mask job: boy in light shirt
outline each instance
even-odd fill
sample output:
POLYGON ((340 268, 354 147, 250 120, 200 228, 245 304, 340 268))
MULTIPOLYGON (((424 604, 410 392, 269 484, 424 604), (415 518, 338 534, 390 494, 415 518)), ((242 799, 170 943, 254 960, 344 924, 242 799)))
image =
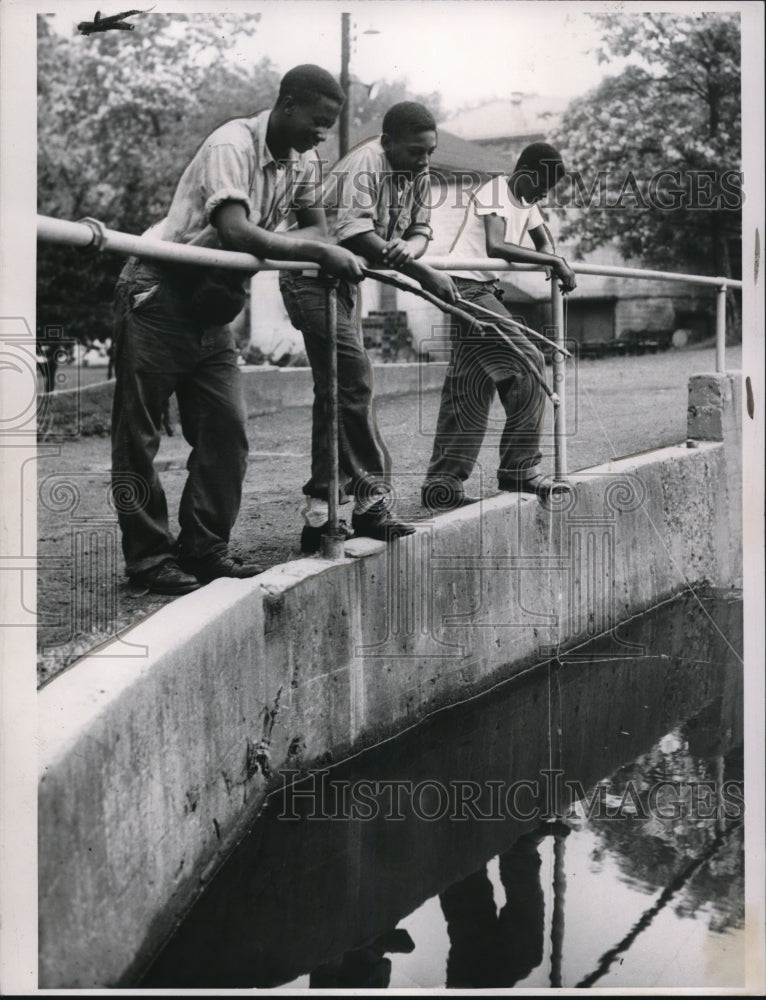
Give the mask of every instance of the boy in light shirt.
MULTIPOLYGON (((433 450, 422 492, 423 505, 434 511, 450 510, 475 501, 464 493, 464 484, 473 471, 486 432, 491 404, 496 391, 505 410, 506 419, 500 442, 498 485, 501 490, 529 492, 545 497, 561 485, 540 471, 540 441, 544 412, 545 393, 535 378, 522 366, 504 338, 489 330, 479 336, 460 320, 451 327, 452 355, 442 392, 433 450)), ((472 194, 450 254, 456 259, 495 257, 514 263, 542 264, 548 266, 567 293, 575 288, 575 275, 563 257, 556 255, 537 204, 566 174, 560 154, 549 144, 538 142, 525 147, 510 177, 494 177, 472 194), (536 249, 521 245, 528 234, 536 249)), ((484 271, 449 270, 461 297, 509 319, 510 315, 500 301, 499 273, 484 271)), ((532 367, 544 378, 544 359, 540 350, 521 332, 504 331, 532 367)))

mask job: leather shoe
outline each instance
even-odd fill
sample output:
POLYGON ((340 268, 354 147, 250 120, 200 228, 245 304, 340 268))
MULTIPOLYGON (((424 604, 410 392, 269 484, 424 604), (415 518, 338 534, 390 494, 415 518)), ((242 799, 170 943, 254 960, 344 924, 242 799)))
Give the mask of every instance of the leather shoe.
POLYGON ((545 499, 554 494, 560 495, 571 491, 571 486, 568 482, 554 479, 551 475, 538 474, 533 477, 504 485, 500 483, 500 489, 512 492, 518 492, 531 493, 545 499))
POLYGON ((183 557, 179 559, 181 567, 186 571, 193 574, 201 583, 207 583, 220 578, 248 578, 253 577, 263 572, 263 567, 252 563, 247 563, 238 557, 227 554, 218 554, 214 553, 201 557, 183 557))
MULTIPOLYGON (((320 526, 313 526, 305 523, 301 533, 301 552, 305 554, 313 554, 320 550, 322 537, 329 532, 330 525, 329 520, 320 526)), ((341 519, 338 523, 339 534, 345 539, 350 538, 352 534, 345 521, 341 519)))
POLYGON ((479 502, 480 498, 467 495, 461 491, 439 482, 432 482, 424 485, 421 490, 421 502, 423 506, 433 513, 446 512, 479 502))
POLYGON ((200 587, 200 583, 196 576, 184 572, 175 560, 166 560, 156 568, 131 576, 130 581, 134 586, 146 589, 150 593, 178 596, 192 592, 200 587))
POLYGON ((361 514, 354 512, 352 516, 352 526, 355 536, 362 536, 385 541, 412 534, 416 530, 413 526, 396 521, 387 509, 385 500, 380 500, 361 514))

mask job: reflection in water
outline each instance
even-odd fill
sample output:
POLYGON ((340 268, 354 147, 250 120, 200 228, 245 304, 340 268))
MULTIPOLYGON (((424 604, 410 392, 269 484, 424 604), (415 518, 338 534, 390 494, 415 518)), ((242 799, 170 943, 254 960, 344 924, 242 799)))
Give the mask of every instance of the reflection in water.
POLYGON ((264 812, 146 974, 141 986, 172 988, 265 988, 294 983, 319 988, 574 986, 597 981, 599 987, 740 985, 743 976, 738 934, 743 922, 742 783, 741 602, 691 598, 674 601, 618 629, 636 655, 609 658, 617 643, 605 638, 473 701, 433 718, 400 738, 273 796, 264 812), (717 947, 715 936, 725 941, 731 967, 719 971, 704 964, 717 947))
POLYGON ((499 857, 500 878, 506 894, 506 903, 497 914, 492 885, 485 867, 450 887, 439 898, 446 921, 450 943, 445 986, 483 988, 512 986, 543 961, 544 899, 540 876, 541 860, 537 848, 545 836, 552 836, 561 843, 571 830, 563 823, 553 822, 521 837, 499 857))
POLYGON ((648 928, 656 916, 680 890, 687 886, 695 874, 713 859, 721 846, 729 839, 729 835, 741 829, 740 824, 723 834, 717 834, 711 843, 700 856, 687 863, 672 879, 662 892, 659 898, 641 917, 622 940, 602 956, 596 970, 577 983, 577 987, 590 987, 606 974, 615 960, 628 950, 639 934, 648 928))
POLYGON ((385 988, 389 986, 391 971, 391 960, 383 956, 389 953, 411 953, 416 945, 406 930, 394 928, 364 947, 350 950, 344 954, 340 960, 321 965, 310 975, 310 988, 385 988))

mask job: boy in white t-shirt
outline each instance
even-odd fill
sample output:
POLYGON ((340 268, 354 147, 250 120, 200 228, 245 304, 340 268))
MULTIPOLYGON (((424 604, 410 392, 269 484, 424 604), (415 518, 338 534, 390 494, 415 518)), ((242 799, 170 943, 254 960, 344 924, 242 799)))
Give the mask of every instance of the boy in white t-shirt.
MULTIPOLYGON (((544 391, 501 336, 488 330, 482 337, 460 321, 451 326, 452 356, 442 392, 433 451, 422 490, 422 504, 434 511, 453 509, 475 501, 464 494, 464 483, 471 475, 486 432, 492 399, 496 390, 507 414, 500 442, 498 481, 500 490, 531 492, 544 497, 562 486, 540 471, 540 441, 544 412, 544 391)), ((449 252, 458 261, 495 256, 513 263, 546 264, 561 283, 562 291, 569 292, 576 286, 575 275, 563 257, 556 255, 537 204, 566 174, 560 154, 550 144, 538 142, 524 148, 510 177, 494 177, 471 195, 461 226, 449 252), (536 249, 520 245, 528 233, 536 249)), ((503 316, 511 316, 500 302, 499 273, 486 271, 450 270, 461 297, 503 316)), ((544 379, 544 357, 538 348, 521 332, 503 331, 544 379)))

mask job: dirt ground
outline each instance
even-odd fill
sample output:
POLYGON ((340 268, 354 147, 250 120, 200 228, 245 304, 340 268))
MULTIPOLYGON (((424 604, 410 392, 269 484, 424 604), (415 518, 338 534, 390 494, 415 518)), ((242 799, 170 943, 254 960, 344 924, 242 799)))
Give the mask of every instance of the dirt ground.
MULTIPOLYGON (((38 680, 41 685, 85 654, 174 599, 137 591, 125 579, 116 518, 109 499, 109 439, 86 437, 59 445, 41 445, 38 452, 38 680)), ((571 369, 567 384, 568 452, 570 472, 617 458, 684 441, 686 432, 687 383, 690 374, 714 371, 714 351, 711 345, 657 354, 581 361, 571 369)), ((232 536, 232 550, 268 567, 299 557, 302 500, 301 487, 309 475, 310 409, 296 408, 250 420, 250 456, 240 515, 232 536)), ((438 406, 439 392, 380 399, 377 405, 378 423, 392 458, 396 513, 406 521, 428 518, 419 498, 422 477, 430 455, 438 406)), ((158 462, 173 521, 186 474, 187 446, 177 427, 175 436, 163 439, 158 462)), ((497 492, 495 474, 503 411, 494 405, 490 426, 469 491, 483 497, 497 492)), ((553 452, 551 408, 543 446, 547 470, 552 470, 553 452)), ((741 365, 740 349, 727 350, 727 367, 733 371, 741 365)))

